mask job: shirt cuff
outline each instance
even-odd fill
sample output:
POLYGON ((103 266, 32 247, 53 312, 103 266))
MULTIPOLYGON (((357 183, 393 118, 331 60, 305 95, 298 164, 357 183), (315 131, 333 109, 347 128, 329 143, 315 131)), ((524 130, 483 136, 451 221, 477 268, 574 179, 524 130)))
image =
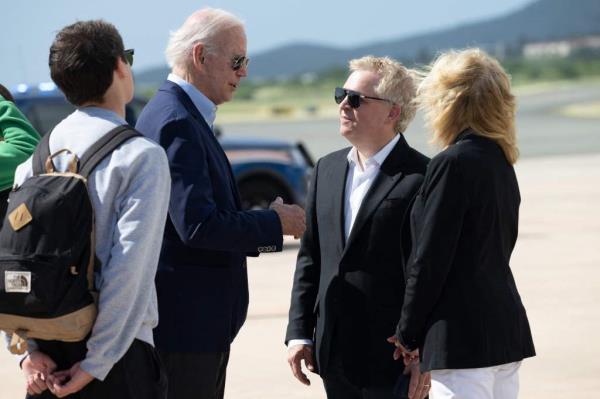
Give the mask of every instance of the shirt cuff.
POLYGON ((294 346, 299 345, 308 345, 313 346, 314 344, 312 340, 310 339, 292 339, 288 341, 288 346, 287 344, 288 349, 294 346))

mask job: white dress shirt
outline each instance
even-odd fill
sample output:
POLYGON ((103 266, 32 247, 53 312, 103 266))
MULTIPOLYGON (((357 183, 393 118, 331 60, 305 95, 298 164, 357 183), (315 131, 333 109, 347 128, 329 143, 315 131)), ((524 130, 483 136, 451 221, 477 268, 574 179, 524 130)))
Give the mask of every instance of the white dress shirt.
MULTIPOLYGON (((397 134, 387 144, 371 157, 363 161, 363 165, 359 162, 357 149, 353 146, 347 156, 349 167, 348 173, 346 178, 344 202, 344 227, 345 241, 350 235, 354 222, 359 211, 364 198, 379 172, 381 166, 401 137, 397 134)), ((293 339, 288 342, 288 348, 297 345, 313 345, 312 339, 293 339)))
POLYGON ((379 171, 381 166, 393 148, 399 140, 399 135, 395 135, 393 139, 369 159, 364 160, 362 167, 359 161, 357 148, 353 147, 347 155, 349 166, 348 174, 346 179, 344 203, 344 224, 345 241, 349 237, 355 220, 365 196, 369 190, 379 171))

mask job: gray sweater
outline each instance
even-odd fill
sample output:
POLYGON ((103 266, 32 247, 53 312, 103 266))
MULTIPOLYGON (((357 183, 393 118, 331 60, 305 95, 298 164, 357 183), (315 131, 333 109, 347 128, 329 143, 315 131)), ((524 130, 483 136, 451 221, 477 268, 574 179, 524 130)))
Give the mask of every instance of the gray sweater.
MULTIPOLYGON (((96 229, 96 254, 101 263, 100 272, 95 275, 96 286, 99 291, 98 316, 87 344, 88 353, 81 364, 82 369, 99 380, 103 380, 116 362, 123 356, 135 338, 153 345, 152 329, 158 324, 157 298, 154 282, 170 195, 170 176, 167 158, 162 148, 146 138, 139 137, 128 140, 103 160, 89 176, 88 189, 95 213, 96 229)), ((57 125, 51 133, 50 146, 51 154, 66 147, 80 157, 98 139, 115 127, 126 123, 121 117, 109 110, 93 107, 85 107, 73 113, 57 125)), ((14 184, 20 184, 32 174, 31 158, 17 168, 14 184)), ((55 163, 57 169, 64 171, 69 158, 63 155, 55 163)))

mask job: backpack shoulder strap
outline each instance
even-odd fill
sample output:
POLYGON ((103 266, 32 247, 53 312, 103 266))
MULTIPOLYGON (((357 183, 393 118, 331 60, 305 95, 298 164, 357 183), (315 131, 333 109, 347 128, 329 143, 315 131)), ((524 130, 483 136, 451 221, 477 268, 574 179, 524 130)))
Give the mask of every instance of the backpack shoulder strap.
POLYGON ((108 155, 115 149, 126 141, 134 137, 141 136, 141 134, 129 125, 121 125, 111 130, 90 147, 83 155, 80 162, 80 167, 79 174, 84 177, 87 178, 94 168, 108 155))
POLYGON ((33 175, 39 175, 45 173, 45 162, 50 155, 49 141, 50 139, 50 133, 48 132, 42 137, 35 150, 33 154, 32 163, 32 167, 33 175))

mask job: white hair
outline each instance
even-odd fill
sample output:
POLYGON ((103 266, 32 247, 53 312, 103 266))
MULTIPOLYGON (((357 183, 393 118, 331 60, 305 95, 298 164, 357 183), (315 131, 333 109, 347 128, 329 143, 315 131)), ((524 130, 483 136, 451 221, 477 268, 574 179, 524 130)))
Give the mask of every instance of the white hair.
POLYGON ((206 52, 211 53, 215 51, 218 44, 216 38, 224 31, 234 28, 244 28, 243 22, 239 18, 228 12, 221 9, 208 8, 204 8, 195 12, 188 17, 181 27, 174 32, 171 32, 169 42, 165 51, 166 59, 170 68, 177 67, 186 69, 191 60, 191 54, 194 46, 199 43, 203 44, 206 52))

